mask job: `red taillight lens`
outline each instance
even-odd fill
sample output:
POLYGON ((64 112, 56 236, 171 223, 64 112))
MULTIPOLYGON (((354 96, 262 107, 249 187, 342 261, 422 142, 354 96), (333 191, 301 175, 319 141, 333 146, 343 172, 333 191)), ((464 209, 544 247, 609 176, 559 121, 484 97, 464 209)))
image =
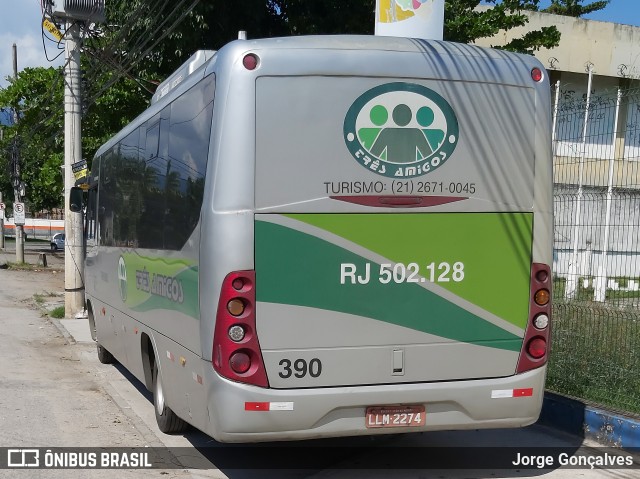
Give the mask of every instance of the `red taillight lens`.
POLYGON ((536 273, 536 277, 537 281, 542 282, 540 283, 545 283, 548 278, 548 272, 544 270, 541 270, 536 273))
POLYGON ((548 357, 548 347, 550 339, 551 304, 551 285, 552 281, 550 268, 547 264, 533 263, 531 270, 529 315, 516 372, 518 374, 538 368, 546 364, 548 357))
POLYGON ((239 271, 228 274, 223 282, 219 299, 213 342, 212 363, 216 372, 225 378, 244 383, 264 387, 269 387, 261 351, 256 332, 255 305, 255 271, 239 271))
POLYGON ((538 337, 529 341, 527 348, 529 355, 535 359, 539 359, 545 356, 547 350, 546 341, 542 338, 538 337))
POLYGON ((248 54, 244 56, 243 60, 243 64, 246 69, 251 71, 257 68, 259 62, 258 57, 254 54, 248 54))
POLYGON ((240 374, 244 374, 250 369, 251 365, 251 357, 246 353, 241 351, 233 353, 229 361, 230 366, 236 373, 240 374))
POLYGON ((531 70, 531 78, 536 82, 541 82, 543 78, 543 73, 541 69, 536 67, 531 70))

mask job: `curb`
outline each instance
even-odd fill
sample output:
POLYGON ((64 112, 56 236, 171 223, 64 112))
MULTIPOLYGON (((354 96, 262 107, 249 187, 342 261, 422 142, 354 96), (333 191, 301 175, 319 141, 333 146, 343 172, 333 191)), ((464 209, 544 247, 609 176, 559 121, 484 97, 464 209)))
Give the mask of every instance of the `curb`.
POLYGON ((538 423, 547 426, 581 437, 591 439, 605 446, 627 449, 640 448, 640 421, 618 414, 601 409, 589 406, 580 401, 546 391, 542 409, 538 423))
POLYGON ((77 342, 69 332, 62 324, 58 319, 52 317, 47 314, 46 319, 50 321, 63 336, 68 343, 69 344, 76 344, 77 342))

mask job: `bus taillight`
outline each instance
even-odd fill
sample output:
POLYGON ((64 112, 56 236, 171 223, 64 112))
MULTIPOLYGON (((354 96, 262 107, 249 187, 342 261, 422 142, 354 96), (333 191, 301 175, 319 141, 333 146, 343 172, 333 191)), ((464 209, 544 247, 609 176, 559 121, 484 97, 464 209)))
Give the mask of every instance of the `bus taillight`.
POLYGON ((528 342, 527 348, 527 353, 535 359, 539 359, 543 357, 546 353, 546 342, 542 337, 537 337, 528 342))
POLYGON ((550 337, 551 299, 551 274, 549 265, 533 262, 531 270, 529 319, 526 329, 516 373, 522 373, 543 366, 548 361, 548 348, 550 337))
POLYGON ((213 342, 212 363, 214 368, 221 376, 236 381, 263 387, 268 387, 268 382, 261 352, 256 332, 255 309, 255 271, 239 271, 230 273, 223 281, 219 301, 213 342))
POLYGON ((544 77, 542 70, 540 68, 534 67, 531 71, 531 77, 534 81, 538 83, 542 81, 544 77))

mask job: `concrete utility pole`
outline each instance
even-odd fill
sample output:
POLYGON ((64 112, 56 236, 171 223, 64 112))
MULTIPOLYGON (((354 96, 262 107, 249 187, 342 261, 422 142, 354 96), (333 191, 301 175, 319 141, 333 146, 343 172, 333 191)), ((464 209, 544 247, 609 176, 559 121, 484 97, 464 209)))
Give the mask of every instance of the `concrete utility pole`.
MULTIPOLYGON (((4 249, 5 246, 4 241, 4 207, 0 207, 0 250, 4 249)), ((1 191, 0 194, 0 204, 3 204, 3 196, 1 191)))
POLYGON ((85 22, 103 22, 105 18, 105 0, 75 0, 71 2, 46 2, 47 6, 46 15, 65 22, 66 26, 64 81, 65 79, 65 150, 64 173, 65 231, 65 316, 70 317, 86 316, 84 296, 84 267, 83 220, 82 212, 70 212, 70 192, 75 183, 72 165, 82 161, 81 136, 81 81, 80 58, 80 23, 85 27, 85 22))
MULTIPOLYGON (((15 150, 12 152, 14 173, 13 182, 15 203, 22 203, 21 193, 22 194, 21 190, 23 186, 21 180, 19 160, 17 143, 14 143, 15 150)), ((16 256, 16 263, 24 263, 24 230, 22 225, 15 224, 15 205, 14 203, 14 222, 15 234, 16 256)), ((13 45, 13 67, 14 79, 17 79, 18 70, 17 65, 17 47, 15 43, 13 45)), ((19 117, 17 109, 14 109, 14 124, 17 124, 19 117)))
POLYGON ((85 310, 83 273, 84 269, 84 260, 82 212, 75 213, 70 211, 70 191, 75 182, 72 165, 82 160, 81 137, 81 84, 80 61, 80 30, 77 22, 73 22, 69 19, 67 23, 65 50, 65 67, 64 71, 65 85, 65 150, 64 173, 65 227, 65 313, 67 317, 80 316, 85 310))
MULTIPOLYGON (((4 226, 5 210, 4 208, 2 192, 0 192, 0 205, 2 205, 0 208, 1 209, 0 214, 0 250, 5 248, 4 237, 4 226)), ((0 126, 0 141, 4 140, 4 131, 0 126)))

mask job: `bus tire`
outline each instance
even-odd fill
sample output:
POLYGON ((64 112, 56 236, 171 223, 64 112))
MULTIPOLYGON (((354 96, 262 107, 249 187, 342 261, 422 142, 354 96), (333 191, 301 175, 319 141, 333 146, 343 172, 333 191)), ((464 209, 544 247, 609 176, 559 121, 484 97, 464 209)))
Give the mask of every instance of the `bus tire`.
POLYGON ((155 416, 160 431, 166 434, 184 432, 188 427, 188 423, 187 423, 176 415, 166 404, 162 384, 162 380, 156 363, 153 364, 153 392, 155 416))
POLYGON ((116 361, 114 357, 108 350, 98 343, 97 344, 97 353, 100 363, 105 364, 112 364, 116 361))

